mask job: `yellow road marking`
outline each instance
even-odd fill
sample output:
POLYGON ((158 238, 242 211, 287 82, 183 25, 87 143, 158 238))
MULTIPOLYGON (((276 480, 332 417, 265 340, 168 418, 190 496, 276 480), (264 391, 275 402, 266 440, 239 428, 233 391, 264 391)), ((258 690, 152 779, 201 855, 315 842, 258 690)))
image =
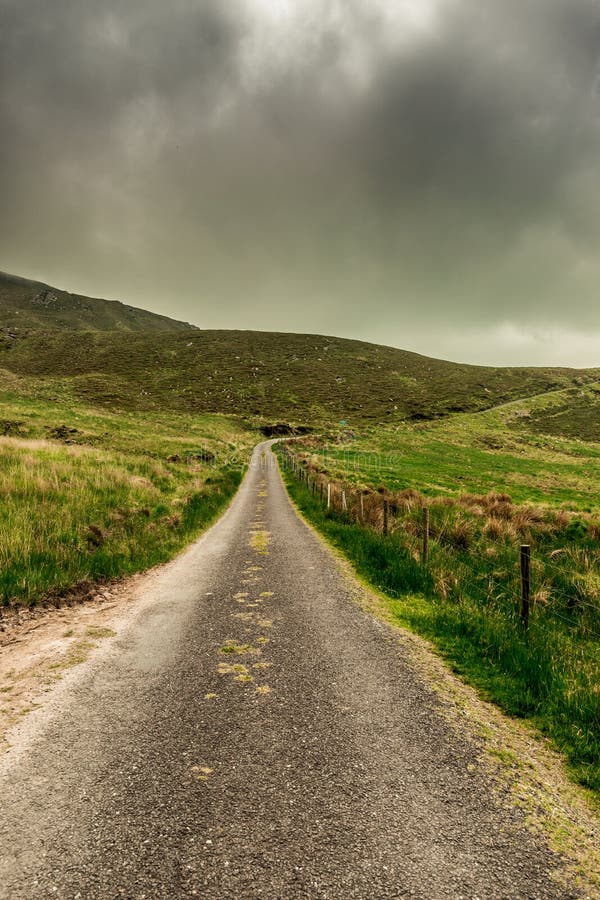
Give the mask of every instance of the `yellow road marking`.
POLYGON ((271 536, 270 532, 263 530, 258 530, 253 532, 250 538, 250 545, 255 552, 262 555, 267 555, 271 536))

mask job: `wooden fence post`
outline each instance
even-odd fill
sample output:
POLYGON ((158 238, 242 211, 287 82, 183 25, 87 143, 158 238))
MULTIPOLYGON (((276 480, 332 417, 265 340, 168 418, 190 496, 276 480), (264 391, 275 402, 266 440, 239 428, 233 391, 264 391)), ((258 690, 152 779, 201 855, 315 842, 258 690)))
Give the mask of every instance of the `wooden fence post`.
POLYGON ((360 522, 364 524, 364 499, 362 491, 359 493, 360 503, 360 522))
POLYGON ((331 506, 331 484, 332 483, 328 482, 327 487, 327 509, 329 510, 331 506))
POLYGON ((530 591, 531 587, 530 578, 530 571, 531 549, 529 545, 521 545, 521 605, 520 616, 523 627, 527 630, 529 625, 530 599, 530 591))
POLYGON ((347 509, 346 493, 345 490, 342 490, 342 511, 346 511, 347 509))
POLYGON ((387 499, 384 499, 383 504, 383 534, 388 536, 389 530, 389 503, 387 499))
POLYGON ((430 520, 430 512, 428 507, 423 507, 423 542, 422 563, 425 567, 428 564, 429 548, 430 520))

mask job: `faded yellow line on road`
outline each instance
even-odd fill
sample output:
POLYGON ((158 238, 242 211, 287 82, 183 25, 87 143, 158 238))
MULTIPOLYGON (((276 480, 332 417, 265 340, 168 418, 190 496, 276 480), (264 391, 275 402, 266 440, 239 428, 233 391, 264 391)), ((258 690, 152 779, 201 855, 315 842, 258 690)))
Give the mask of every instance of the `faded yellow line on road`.
POLYGON ((256 553, 262 555, 268 555, 271 536, 270 532, 265 530, 256 530, 251 533, 249 544, 256 553))
MULTIPOLYGON (((258 618, 259 613, 242 611, 232 613, 231 618, 250 627, 246 628, 246 639, 228 638, 224 641, 219 649, 219 654, 234 657, 260 657, 266 647, 270 642, 270 638, 263 634, 252 636, 253 627, 264 631, 273 627, 273 621, 265 617, 258 618)), ((252 673, 245 662, 222 661, 218 663, 217 672, 222 677, 228 676, 241 685, 255 683, 255 676, 260 676, 273 666, 271 662, 262 660, 252 664, 252 673)), ((263 519, 264 503, 260 501, 257 505, 254 521, 250 523, 248 544, 254 554, 263 557, 268 555, 271 536, 263 519)), ((250 602, 250 592, 245 590, 241 590, 232 595, 232 602, 244 605, 247 610, 258 609, 275 594, 271 591, 263 591, 250 602)), ((261 573, 264 567, 252 559, 245 559, 240 581, 244 587, 262 581, 261 573)), ((272 688, 265 684, 255 686, 255 696, 265 696, 272 692, 272 688)), ((267 497, 266 481, 261 481, 258 497, 267 497)), ((217 699, 218 695, 211 693, 205 695, 205 699, 217 699)))

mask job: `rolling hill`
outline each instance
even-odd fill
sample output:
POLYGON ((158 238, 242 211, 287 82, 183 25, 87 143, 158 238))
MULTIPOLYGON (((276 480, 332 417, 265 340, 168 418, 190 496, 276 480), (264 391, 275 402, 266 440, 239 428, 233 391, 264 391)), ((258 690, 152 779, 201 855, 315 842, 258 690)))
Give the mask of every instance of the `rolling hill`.
POLYGON ((80 298, 4 275, 0 281, 0 323, 19 313, 19 327, 0 327, 0 366, 20 392, 118 409, 231 414, 253 419, 288 420, 295 423, 419 421, 456 413, 484 410, 509 401, 581 385, 600 379, 599 371, 551 368, 497 368, 466 365, 429 358, 412 352, 351 340, 314 335, 243 331, 206 331, 116 303, 80 298))
POLYGON ((66 292, 45 284, 0 272, 0 326, 1 330, 56 329, 71 331, 122 331, 129 332, 186 331, 193 330, 194 326, 115 301, 91 298, 66 292))
POLYGON ((234 331, 192 331, 185 333, 151 333, 36 332, 0 339, 0 367, 26 380, 32 389, 50 396, 72 395, 75 400, 117 408, 225 413, 302 422, 429 419, 457 412, 483 410, 507 401, 568 387, 597 377, 594 373, 559 369, 485 368, 446 362, 395 349, 360 342, 318 336, 234 331))

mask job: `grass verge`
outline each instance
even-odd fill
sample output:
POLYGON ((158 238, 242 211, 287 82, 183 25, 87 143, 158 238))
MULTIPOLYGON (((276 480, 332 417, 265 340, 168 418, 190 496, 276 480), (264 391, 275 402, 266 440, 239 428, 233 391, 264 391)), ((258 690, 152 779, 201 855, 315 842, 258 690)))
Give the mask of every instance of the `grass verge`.
MULTIPOLYGON (((533 615, 528 634, 519 627, 517 605, 510 584, 508 590, 482 594, 483 571, 478 571, 478 556, 452 549, 453 568, 462 569, 459 588, 441 596, 435 581, 435 557, 432 569, 421 566, 410 543, 400 531, 386 536, 352 522, 348 516, 329 510, 282 466, 289 492, 303 514, 336 547, 344 553, 360 576, 383 592, 396 621, 430 640, 455 671, 508 714, 531 720, 565 756, 573 777, 600 797, 600 643, 590 629, 573 629, 570 622, 551 616, 533 615)), ((489 560, 485 560, 485 572, 489 574, 489 560)))
POLYGON ((193 417, 131 414, 23 400, 1 395, 0 411, 6 435, 0 437, 0 601, 4 605, 31 605, 42 600, 58 598, 74 589, 132 574, 168 560, 199 534, 222 512, 239 486, 248 452, 255 442, 255 436, 224 416, 193 417))

